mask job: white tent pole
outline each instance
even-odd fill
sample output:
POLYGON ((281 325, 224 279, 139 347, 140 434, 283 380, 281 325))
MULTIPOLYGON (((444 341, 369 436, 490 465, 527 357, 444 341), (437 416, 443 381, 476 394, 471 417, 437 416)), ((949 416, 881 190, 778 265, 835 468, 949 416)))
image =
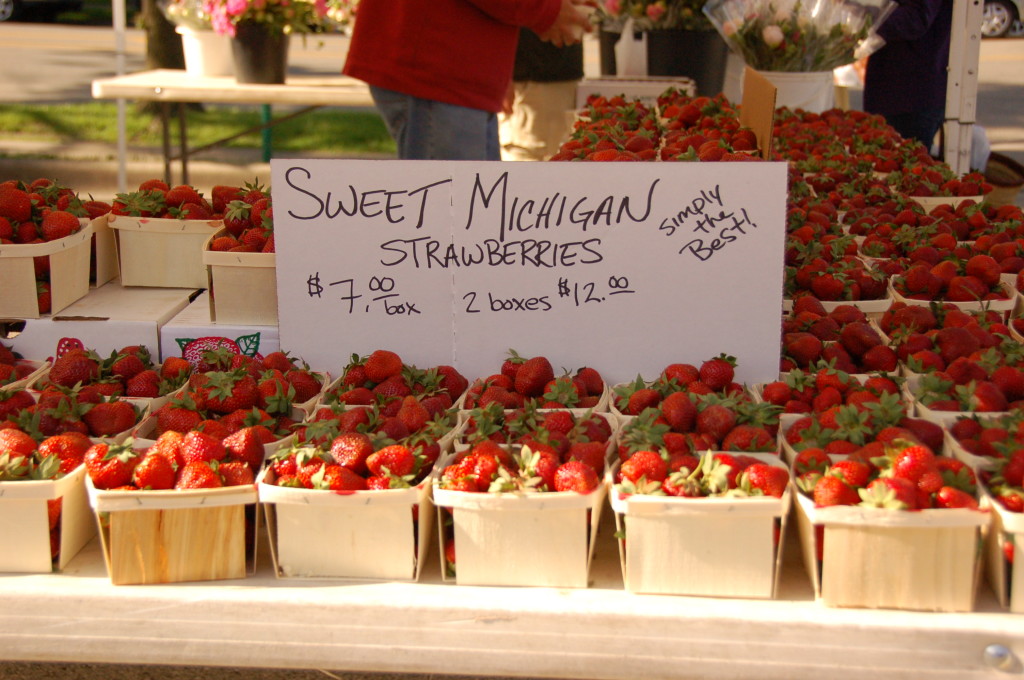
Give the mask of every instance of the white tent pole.
POLYGON ((976 121, 976 106, 981 35, 980 30, 983 8, 983 0, 954 0, 947 87, 944 131, 944 160, 960 176, 970 171, 972 128, 976 121))
MULTIPOLYGON (((113 24, 115 35, 116 76, 120 76, 126 73, 126 13, 125 0, 112 0, 113 24)), ((127 137, 126 133, 127 103, 125 99, 117 99, 118 153, 118 182, 119 192, 125 192, 127 188, 126 158, 127 154, 127 137)))

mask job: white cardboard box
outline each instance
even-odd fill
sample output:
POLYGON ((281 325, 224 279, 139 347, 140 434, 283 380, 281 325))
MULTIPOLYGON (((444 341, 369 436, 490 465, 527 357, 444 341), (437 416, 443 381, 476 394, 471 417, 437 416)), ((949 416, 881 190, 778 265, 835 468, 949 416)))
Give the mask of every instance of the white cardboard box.
MULTIPOLYGON (((618 540, 624 584, 630 592, 724 597, 773 598, 777 591, 787 518, 792 493, 788 488, 783 497, 707 498, 686 498, 646 495, 621 496, 612 488, 610 498, 618 532, 625 537, 618 540)), ((753 454, 763 461, 785 468, 785 463, 778 456, 753 454)))
POLYGON ((58 480, 0 482, 0 572, 32 572, 43 573, 63 569, 87 542, 94 536, 96 528, 89 506, 84 483, 85 467, 81 465, 58 480), (62 498, 60 526, 60 552, 56 561, 52 560, 48 517, 47 500, 62 498))
POLYGON ((58 347, 63 339, 78 339, 85 348, 95 350, 102 356, 128 345, 145 345, 155 357, 159 347, 159 327, 188 305, 189 298, 195 291, 190 289, 126 288, 114 281, 89 291, 87 295, 54 316, 0 324, 0 337, 13 349, 24 356, 39 359, 56 356, 58 347))
POLYGON ((979 546, 989 525, 989 513, 981 510, 933 509, 912 512, 855 506, 815 508, 813 500, 802 494, 797 494, 797 514, 805 566, 812 581, 817 598, 827 606, 904 609, 928 611, 968 612, 973 610, 981 564, 979 546), (823 525, 822 561, 818 561, 815 525, 823 525))
POLYGON ((130 286, 177 287, 201 288, 207 285, 206 268, 202 261, 203 247, 209 235, 223 226, 222 220, 186 220, 108 215, 108 226, 117 233, 118 262, 122 284, 130 286))
POLYGON ((209 249, 213 239, 228 233, 222 230, 209 236, 205 244, 202 257, 208 273, 208 298, 211 304, 210 315, 213 322, 221 324, 232 323, 244 325, 276 325, 278 321, 277 298, 276 255, 272 253, 218 252, 209 249))
MULTIPOLYGON (((184 356, 191 343, 201 339, 213 339, 204 341, 210 345, 219 344, 251 356, 264 355, 280 349, 280 339, 278 325, 259 326, 236 324, 218 324, 211 321, 210 304, 207 291, 203 291, 186 307, 170 320, 161 326, 159 343, 161 360, 174 356, 184 356)), ((316 370, 326 370, 332 367, 312 367, 316 370)))
POLYGON ((992 516, 992 522, 986 542, 985 560, 987 578, 1000 604, 1015 613, 1024 613, 1024 514, 1011 512, 993 499, 986 488, 982 485, 983 501, 990 509, 992 516), (1008 544, 1014 558, 1011 563, 1007 560, 1005 549, 1008 544))
POLYGON ((542 492, 529 494, 460 492, 441 489, 434 483, 433 499, 439 513, 438 522, 441 549, 442 573, 447 574, 444 563, 444 512, 452 511, 456 557, 455 582, 460 585, 535 586, 540 587, 586 588, 601 514, 608 487, 604 482, 590 494, 583 495, 572 492, 542 492))
POLYGON ((273 484, 273 471, 267 467, 259 481, 259 498, 264 511, 275 572, 279 578, 342 578, 417 581, 424 562, 431 537, 433 514, 429 503, 430 477, 413 488, 376 491, 357 491, 346 494, 300 488, 279 487, 273 484))

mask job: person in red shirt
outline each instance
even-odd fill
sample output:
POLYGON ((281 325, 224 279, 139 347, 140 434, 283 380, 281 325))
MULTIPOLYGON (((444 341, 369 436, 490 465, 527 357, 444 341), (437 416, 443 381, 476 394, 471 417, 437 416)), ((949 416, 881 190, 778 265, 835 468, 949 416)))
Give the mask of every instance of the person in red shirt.
POLYGON ((399 159, 500 160, 497 114, 501 111, 512 73, 520 27, 530 28, 543 39, 559 46, 579 41, 582 32, 592 30, 588 15, 576 6, 591 4, 593 0, 361 0, 343 73, 368 83, 375 103, 397 145, 399 159))

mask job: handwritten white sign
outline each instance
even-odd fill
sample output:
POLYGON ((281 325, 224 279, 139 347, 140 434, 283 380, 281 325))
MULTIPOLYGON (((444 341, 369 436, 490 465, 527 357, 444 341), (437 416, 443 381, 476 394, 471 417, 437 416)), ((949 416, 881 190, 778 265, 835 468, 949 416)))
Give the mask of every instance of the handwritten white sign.
POLYGON ((509 347, 525 355, 546 354, 557 369, 593 365, 613 384, 642 375, 651 379, 670 362, 696 363, 724 352, 739 358, 738 379, 762 382, 778 373, 782 293, 786 171, 783 163, 490 163, 276 159, 271 162, 277 266, 281 346, 321 369, 336 371, 352 353, 367 354, 380 347, 398 352, 406 362, 424 366, 452 362, 470 379, 496 372, 509 347))

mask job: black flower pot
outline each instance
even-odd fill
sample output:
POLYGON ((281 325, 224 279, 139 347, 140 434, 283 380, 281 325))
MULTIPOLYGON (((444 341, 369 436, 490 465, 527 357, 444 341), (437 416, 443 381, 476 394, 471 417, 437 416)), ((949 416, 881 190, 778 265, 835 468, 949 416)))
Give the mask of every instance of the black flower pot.
POLYGON ((615 51, 615 47, 621 36, 621 32, 608 30, 601 28, 598 33, 599 45, 600 71, 601 75, 606 76, 610 75, 613 76, 617 74, 615 51))
POLYGON ((236 34, 231 41, 235 72, 237 82, 247 84, 284 84, 286 75, 288 58, 289 35, 279 31, 270 30, 260 24, 249 22, 242 22, 236 26, 236 34))
POLYGON ((712 96, 722 92, 725 77, 728 46, 716 30, 655 29, 647 32, 647 73, 652 76, 687 76, 695 81, 698 95, 712 96))

